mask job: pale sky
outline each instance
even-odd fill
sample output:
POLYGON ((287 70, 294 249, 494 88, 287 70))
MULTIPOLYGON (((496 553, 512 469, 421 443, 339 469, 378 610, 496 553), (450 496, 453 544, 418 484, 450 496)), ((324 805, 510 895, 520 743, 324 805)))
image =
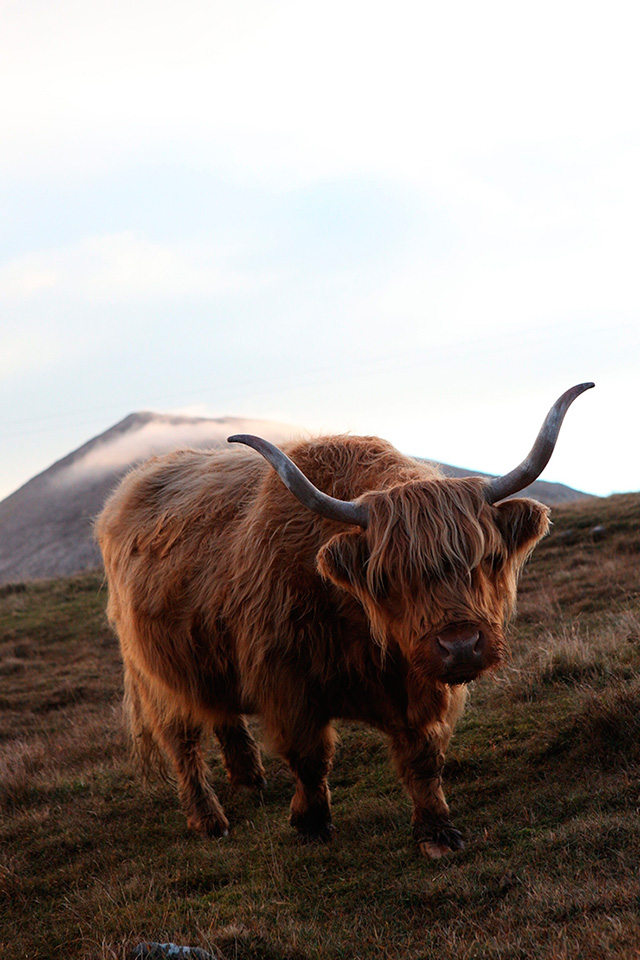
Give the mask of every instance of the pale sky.
POLYGON ((276 419, 314 430, 382 434, 406 452, 480 470, 506 472, 524 457, 550 404, 572 384, 593 379, 597 387, 575 401, 544 477, 600 494, 640 489, 638 373, 640 360, 640 60, 637 49, 640 8, 629 2, 350 2, 79 0, 3 0, 0 36, 0 413, 0 498, 130 412, 143 409, 276 419))

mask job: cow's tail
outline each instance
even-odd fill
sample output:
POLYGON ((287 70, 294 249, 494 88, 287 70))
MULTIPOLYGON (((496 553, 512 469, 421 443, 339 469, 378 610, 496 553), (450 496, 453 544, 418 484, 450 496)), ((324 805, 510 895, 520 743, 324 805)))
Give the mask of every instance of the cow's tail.
POLYGON ((158 715, 153 700, 153 695, 135 669, 125 664, 123 711, 125 726, 127 731, 132 758, 141 771, 144 779, 148 780, 152 774, 160 775, 161 779, 168 779, 168 772, 165 757, 157 739, 158 723, 158 715))

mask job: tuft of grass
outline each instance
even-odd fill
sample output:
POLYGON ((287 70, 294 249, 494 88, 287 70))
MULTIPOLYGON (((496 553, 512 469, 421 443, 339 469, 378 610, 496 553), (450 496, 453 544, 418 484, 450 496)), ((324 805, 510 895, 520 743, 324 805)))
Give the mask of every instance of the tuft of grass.
POLYGON ((520 650, 518 657, 507 666, 501 679, 510 695, 516 699, 534 700, 554 685, 574 686, 587 683, 600 684, 612 679, 632 679, 634 672, 634 665, 637 661, 640 631, 640 620, 634 610, 626 609, 617 615, 609 617, 593 626, 580 620, 560 623, 555 630, 544 630, 534 646, 520 650))
POLYGON ((631 770, 640 763, 640 672, 636 671, 628 682, 616 680, 605 688, 595 688, 586 687, 582 690, 577 709, 565 728, 558 732, 551 749, 570 752, 574 759, 587 765, 596 763, 607 766, 621 765, 631 770))

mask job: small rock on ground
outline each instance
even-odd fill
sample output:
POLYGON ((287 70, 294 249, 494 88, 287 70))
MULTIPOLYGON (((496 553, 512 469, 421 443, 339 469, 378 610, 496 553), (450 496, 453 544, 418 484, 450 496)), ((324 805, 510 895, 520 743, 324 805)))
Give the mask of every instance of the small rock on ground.
POLYGON ((216 960, 213 954, 198 947, 181 946, 171 943, 144 942, 138 945, 133 951, 131 955, 132 960, 216 960))

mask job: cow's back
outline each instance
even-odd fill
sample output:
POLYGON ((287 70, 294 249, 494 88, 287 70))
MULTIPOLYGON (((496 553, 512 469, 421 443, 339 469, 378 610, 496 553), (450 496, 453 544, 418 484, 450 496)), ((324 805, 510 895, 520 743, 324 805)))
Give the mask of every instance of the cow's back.
MULTIPOLYGON (((108 499, 96 523, 96 536, 102 550, 108 576, 135 578, 135 571, 149 562, 166 574, 168 565, 189 569, 200 555, 205 540, 210 552, 222 530, 232 524, 245 505, 253 498, 257 484, 268 468, 249 451, 218 451, 180 450, 162 457, 153 458, 127 475, 108 499)), ((215 556, 209 555, 209 562, 215 562, 215 556)))

